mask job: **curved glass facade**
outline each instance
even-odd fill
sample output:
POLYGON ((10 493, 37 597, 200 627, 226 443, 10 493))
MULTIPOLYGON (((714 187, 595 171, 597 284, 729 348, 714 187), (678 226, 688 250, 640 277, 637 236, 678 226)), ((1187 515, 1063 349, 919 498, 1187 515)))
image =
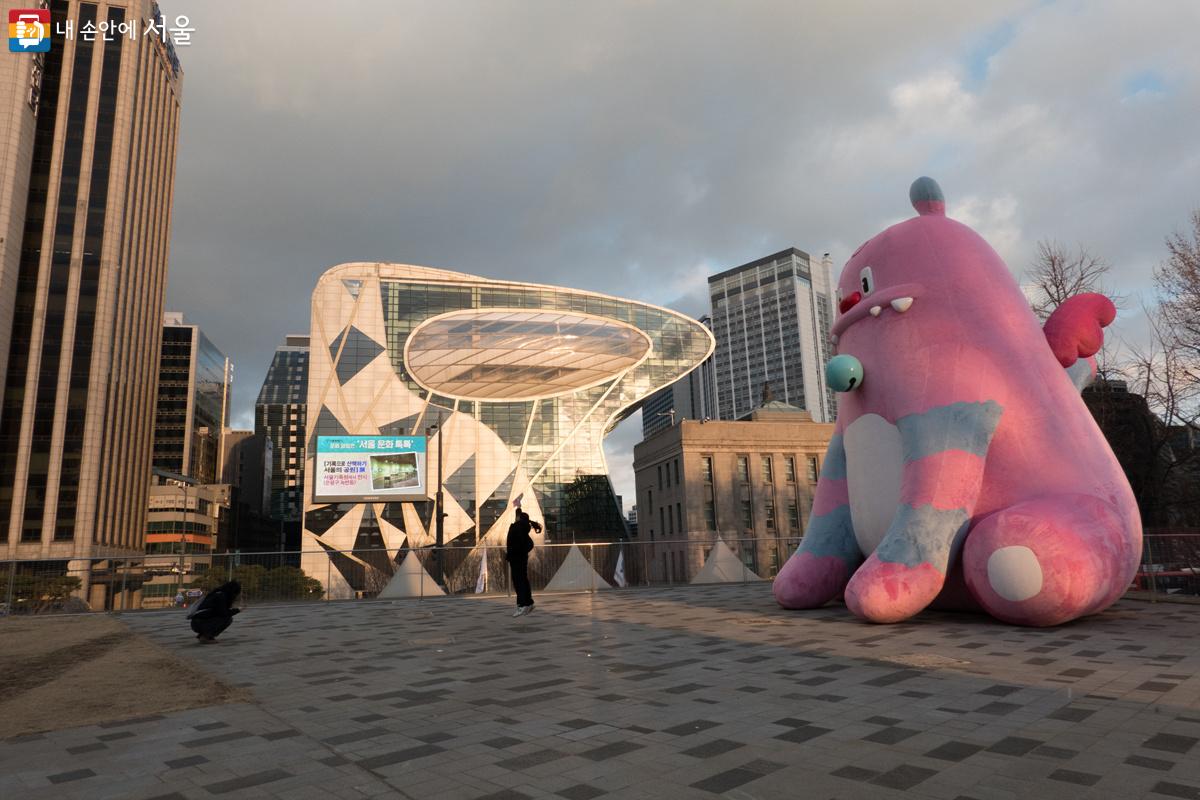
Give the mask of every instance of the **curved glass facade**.
POLYGON ((459 311, 436 317, 419 326, 407 339, 404 361, 412 378, 426 389, 459 399, 500 401, 541 399, 566 394, 602 383, 628 371, 649 354, 652 344, 648 336, 627 323, 570 312, 547 312, 523 309, 459 311))
MULTIPOLYGON (((715 344, 703 325, 669 309, 572 289, 495 280, 404 264, 345 264, 329 270, 320 280, 313 296, 307 435, 311 454, 314 435, 418 435, 436 425, 444 434, 436 434, 429 444, 429 486, 436 484, 437 435, 443 435, 444 542, 456 545, 502 544, 517 501, 536 519, 545 520, 545 535, 554 541, 608 541, 624 537, 625 528, 607 478, 602 436, 648 395, 684 376, 707 358, 715 344)), ((304 502, 304 570, 328 582, 332 596, 372 590, 386 582, 409 549, 434 543, 433 503, 313 504, 310 492, 304 502), (387 559, 367 550, 386 548, 387 559), (344 556, 328 550, 362 551, 344 556)))

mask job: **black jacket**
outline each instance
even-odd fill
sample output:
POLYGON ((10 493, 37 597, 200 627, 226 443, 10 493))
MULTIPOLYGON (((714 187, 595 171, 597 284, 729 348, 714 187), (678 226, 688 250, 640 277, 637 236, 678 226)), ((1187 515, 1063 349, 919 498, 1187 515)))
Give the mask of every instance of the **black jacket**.
POLYGON ((528 520, 519 519, 509 526, 506 542, 506 558, 509 562, 527 559, 534 546, 530 533, 532 526, 528 520))
POLYGON ((232 607, 240 594, 240 584, 235 581, 231 581, 209 592, 192 610, 188 615, 188 619, 199 617, 230 617, 240 610, 232 607))

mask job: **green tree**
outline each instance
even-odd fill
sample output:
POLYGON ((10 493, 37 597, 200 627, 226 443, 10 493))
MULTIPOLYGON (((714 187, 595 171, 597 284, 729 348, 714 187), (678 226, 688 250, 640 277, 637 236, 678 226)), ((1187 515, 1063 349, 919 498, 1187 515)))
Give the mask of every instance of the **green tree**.
POLYGON ((322 598, 325 590, 319 581, 306 575, 301 569, 293 566, 279 566, 269 571, 264 578, 264 599, 299 600, 318 600, 322 598))
POLYGON ((564 530, 561 534, 557 531, 552 532, 555 542, 568 539, 580 541, 600 541, 623 537, 625 530, 624 523, 618 512, 616 501, 607 476, 579 474, 564 490, 564 530))
MULTIPOLYGON (((252 564, 234 566, 232 579, 238 582, 242 589, 241 598, 254 601, 289 600, 320 600, 324 594, 324 589, 319 581, 306 575, 301 569, 291 566, 280 566, 269 570, 261 565, 252 564)), ((213 569, 193 579, 191 586, 209 592, 226 583, 230 578, 225 569, 213 569)))
POLYGON ((80 578, 66 575, 35 575, 18 573, 13 580, 13 612, 36 613, 59 610, 82 585, 80 578))

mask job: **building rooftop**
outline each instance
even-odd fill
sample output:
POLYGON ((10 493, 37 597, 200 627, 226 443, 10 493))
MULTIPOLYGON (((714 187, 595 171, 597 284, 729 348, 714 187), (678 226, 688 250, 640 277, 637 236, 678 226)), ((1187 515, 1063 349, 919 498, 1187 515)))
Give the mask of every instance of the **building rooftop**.
POLYGON ((708 277, 708 283, 713 284, 740 271, 771 263, 788 256, 794 255, 805 261, 809 261, 811 256, 807 253, 792 246, 781 251, 726 270, 708 277))
POLYGON ((514 621, 504 597, 249 607, 214 648, 197 646, 180 611, 123 615, 120 619, 167 650, 251 693, 254 701, 161 714, 147 707, 139 718, 0 742, 0 797, 292 797, 302 787, 336 797, 495 798, 795 797, 811 798, 1200 797, 1200 608, 1123 600, 1107 612, 1057 629, 1012 628, 981 616, 926 613, 903 625, 873 626, 855 620, 841 605, 807 613, 780 610, 767 583, 539 596, 536 613, 514 621))
POLYGON ((779 400, 769 400, 744 416, 740 417, 737 421, 796 421, 811 420, 811 413, 798 407, 779 400))

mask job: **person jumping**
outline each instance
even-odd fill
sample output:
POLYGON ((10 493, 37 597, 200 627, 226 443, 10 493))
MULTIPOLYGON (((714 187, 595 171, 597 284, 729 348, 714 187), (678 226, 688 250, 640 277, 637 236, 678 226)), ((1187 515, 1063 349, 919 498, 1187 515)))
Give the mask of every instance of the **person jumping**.
POLYGON ((512 583, 516 596, 517 607, 512 616, 517 617, 529 614, 533 610, 534 604, 528 573, 528 557, 534 546, 530 533, 531 529, 539 533, 543 530, 541 524, 530 519, 527 513, 518 508, 515 521, 509 526, 506 542, 506 559, 509 563, 512 583))

